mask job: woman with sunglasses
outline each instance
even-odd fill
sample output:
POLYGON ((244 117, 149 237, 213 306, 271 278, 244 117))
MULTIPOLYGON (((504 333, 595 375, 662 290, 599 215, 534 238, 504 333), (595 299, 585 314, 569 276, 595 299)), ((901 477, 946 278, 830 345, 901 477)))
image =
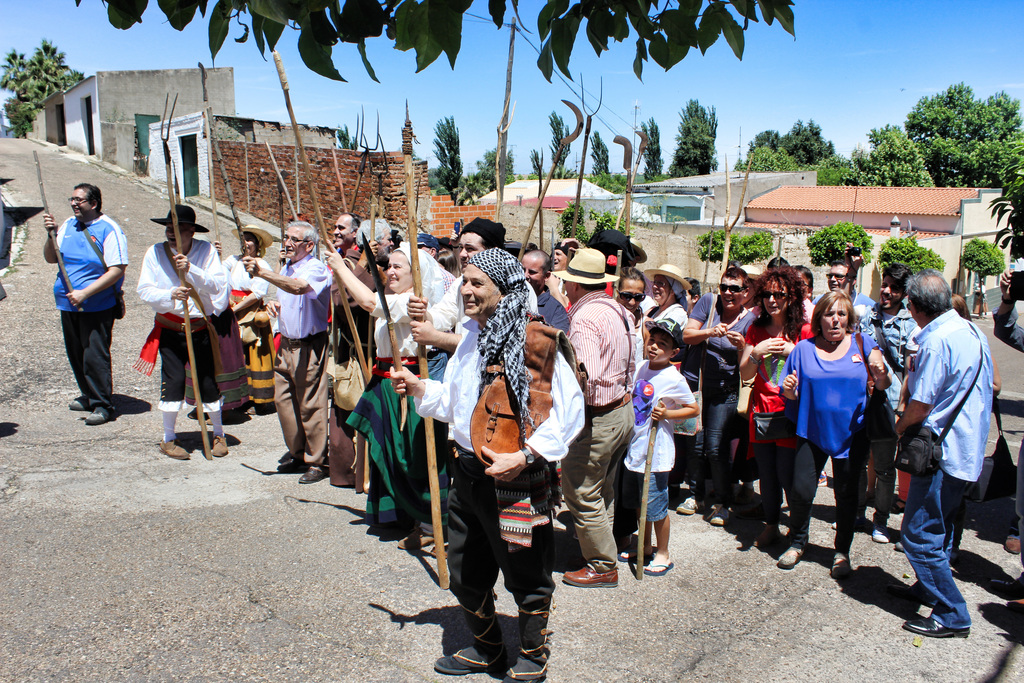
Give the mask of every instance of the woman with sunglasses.
POLYGON ((624 267, 620 273, 620 278, 617 284, 617 298, 619 303, 633 315, 634 323, 634 357, 637 367, 644 360, 647 334, 645 323, 647 319, 640 304, 646 299, 645 290, 646 282, 641 271, 633 267, 624 267))
MULTIPOLYGON (((785 410, 785 402, 781 394, 782 370, 796 343, 811 336, 810 325, 805 323, 802 303, 806 294, 806 283, 795 269, 785 266, 766 271, 753 286, 753 301, 759 304, 760 313, 746 333, 746 346, 741 356, 740 375, 745 382, 754 379, 750 400, 751 413, 771 413, 785 410)), ((780 539, 779 526, 783 490, 790 498, 796 442, 795 438, 759 441, 756 437, 755 423, 750 420, 750 440, 757 463, 760 480, 761 503, 766 521, 765 527, 753 544, 759 548, 769 547, 780 539)))
POLYGON ((687 471, 691 481, 693 495, 676 508, 679 514, 692 515, 704 507, 706 480, 709 473, 713 482, 717 503, 706 510, 705 518, 714 526, 725 526, 728 522, 732 485, 729 449, 720 448, 726 424, 737 411, 739 386, 739 355, 745 347, 745 334, 754 317, 745 308, 749 283, 747 275, 741 268, 729 266, 721 278, 718 294, 710 293, 702 296, 694 306, 683 332, 683 340, 689 347, 682 372, 693 391, 702 391, 702 431, 695 436, 681 436, 687 455, 687 471))
POLYGON ((802 557, 808 538, 811 509, 819 475, 827 461, 831 459, 836 495, 836 531, 831 576, 836 579, 848 577, 852 571, 849 554, 853 539, 861 478, 870 446, 865 427, 865 413, 868 402, 867 387, 870 380, 877 390, 886 390, 891 381, 881 352, 870 335, 851 334, 859 331, 859 320, 852 301, 843 290, 835 290, 824 294, 816 304, 810 324, 814 337, 797 343, 786 361, 781 388, 786 401, 786 416, 795 423, 797 439, 790 501, 790 547, 778 560, 779 569, 792 569, 802 557))

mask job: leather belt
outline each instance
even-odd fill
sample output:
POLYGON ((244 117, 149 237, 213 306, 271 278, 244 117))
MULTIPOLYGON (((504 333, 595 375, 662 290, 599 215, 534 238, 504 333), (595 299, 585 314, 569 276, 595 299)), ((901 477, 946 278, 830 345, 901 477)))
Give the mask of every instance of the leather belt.
POLYGON ((629 392, 625 392, 621 398, 602 406, 585 406, 585 415, 588 419, 606 414, 629 403, 631 396, 629 392))
POLYGON ((322 340, 326 341, 327 336, 327 332, 323 331, 301 338, 291 338, 281 335, 281 345, 290 348, 298 348, 304 345, 310 345, 319 341, 322 340))

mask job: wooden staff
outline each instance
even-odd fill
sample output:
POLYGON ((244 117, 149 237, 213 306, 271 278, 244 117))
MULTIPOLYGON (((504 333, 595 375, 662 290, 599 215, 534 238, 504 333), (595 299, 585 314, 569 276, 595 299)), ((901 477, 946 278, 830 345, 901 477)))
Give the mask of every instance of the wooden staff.
MULTIPOLYGON (((213 145, 211 133, 212 127, 212 108, 209 102, 206 84, 206 70, 200 62, 198 66, 201 76, 204 107, 204 132, 206 137, 208 150, 207 158, 208 164, 208 177, 210 188, 211 209, 213 220, 214 237, 217 242, 221 241, 219 229, 213 178, 213 145)), ((241 255, 246 254, 243 241, 241 255)))
MULTIPOLYGON (((431 506, 431 515, 435 553, 437 559, 439 586, 446 591, 449 586, 449 581, 441 513, 439 481, 435 435, 433 419, 427 417, 424 421, 427 461, 427 467, 431 506)), ((415 297, 423 298, 423 288, 419 262, 417 212, 413 160, 413 132, 406 102, 406 119, 402 135, 404 172, 407 198, 408 221, 407 228, 411 256, 410 261, 415 297)), ((428 378, 428 366, 426 345, 418 344, 417 349, 419 372, 422 378, 428 378)))
POLYGON ((640 515, 638 527, 638 537, 636 571, 637 580, 642 581, 644 573, 644 551, 646 543, 645 537, 649 499, 649 491, 653 456, 657 434, 658 424, 657 420, 652 419, 645 462, 640 515))
POLYGON ((584 125, 584 118, 581 111, 573 104, 565 99, 561 101, 575 113, 577 125, 574 131, 560 141, 558 150, 554 158, 550 169, 540 193, 536 207, 531 219, 528 229, 518 256, 518 261, 522 259, 531 236, 534 224, 541 211, 543 201, 563 151, 580 135, 584 125))
POLYGON ((729 177, 727 157, 724 156, 726 172, 726 195, 727 199, 726 214, 724 225, 723 268, 723 276, 729 265, 729 256, 731 241, 731 233, 742 213, 742 207, 744 200, 753 158, 749 158, 736 216, 731 223, 729 219, 731 206, 731 183, 729 177))
MULTIPOLYGON (((332 236, 326 228, 321 211, 308 159, 302 142, 299 128, 291 102, 287 77, 279 54, 275 49, 273 53, 286 105, 290 118, 296 143, 296 150, 301 160, 311 202, 313 206, 316 223, 325 249, 334 251, 332 236)), ((370 370, 364 355, 359 334, 348 301, 348 294, 343 282, 335 275, 334 279, 340 291, 340 297, 345 318, 351 332, 359 363, 366 385, 370 382, 370 370)))
MULTIPOLYGON (((186 338, 187 353, 192 375, 197 416, 200 424, 204 456, 208 460, 212 460, 212 456, 204 406, 202 401, 192 334, 188 300, 183 301, 183 326, 186 338)), ((175 240, 180 253, 182 241, 176 208, 176 195, 174 191, 173 174, 169 146, 170 122, 173 118, 173 113, 177 98, 171 106, 169 117, 167 113, 167 106, 168 96, 165 100, 164 118, 161 122, 161 136, 165 165, 170 212, 175 240)), ((179 281, 182 287, 189 288, 185 271, 178 270, 179 281)), ((207 324, 208 334, 214 334, 214 330, 207 324)))
MULTIPOLYGON (((56 230, 49 234, 56 257, 60 274, 65 284, 66 289, 68 293, 72 292, 73 288, 66 270, 65 264, 56 239, 56 230)), ((33 155, 36 167, 39 188, 43 205, 44 213, 50 214, 47 203, 40 165, 37 152, 33 150, 33 155)), ((84 311, 80 305, 74 305, 79 312, 84 311)))
POLYGON ((347 199, 345 195, 344 186, 339 169, 336 154, 336 150, 332 147, 332 157, 333 165, 337 181, 339 185, 339 189, 341 197, 343 210, 346 214, 349 212, 347 199))
POLYGON ((278 181, 280 187, 283 192, 294 221, 298 221, 299 219, 282 174, 278 166, 269 142, 265 141, 269 157, 278 181))
MULTIPOLYGON (((228 202, 237 230, 237 236, 239 243, 239 252, 242 257, 247 254, 243 233, 243 226, 236 209, 230 182, 221 153, 218 141, 213 138, 212 131, 213 127, 212 107, 209 103, 206 85, 206 70, 200 62, 198 66, 202 80, 206 122, 206 131, 208 142, 213 151, 217 161, 228 202)), ((209 182, 210 182, 211 203, 215 235, 215 240, 220 241, 216 203, 214 195, 214 183, 212 173, 212 162, 207 156, 211 166, 209 182)))

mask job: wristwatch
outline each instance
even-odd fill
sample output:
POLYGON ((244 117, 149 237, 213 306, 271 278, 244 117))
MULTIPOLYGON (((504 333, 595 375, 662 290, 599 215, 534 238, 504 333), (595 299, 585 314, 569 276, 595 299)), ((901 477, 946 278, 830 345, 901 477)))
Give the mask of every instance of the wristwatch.
POLYGON ((526 461, 526 464, 529 465, 535 461, 536 457, 532 450, 528 448, 521 449, 526 461))
POLYGON ((1002 303, 1007 305, 1011 305, 1011 306, 1015 304, 1015 300, 1011 298, 1003 297, 1001 297, 1001 299, 1002 303))

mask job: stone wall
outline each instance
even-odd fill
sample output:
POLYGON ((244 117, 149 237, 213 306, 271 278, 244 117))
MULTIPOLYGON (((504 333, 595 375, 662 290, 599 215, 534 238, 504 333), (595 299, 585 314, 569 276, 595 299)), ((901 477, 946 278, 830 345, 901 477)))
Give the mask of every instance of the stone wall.
MULTIPOLYGON (((332 221, 343 209, 343 202, 336 175, 332 151, 336 155, 338 170, 341 176, 350 211, 368 218, 370 194, 378 188, 378 181, 370 169, 387 170, 380 176, 383 192, 383 217, 393 223, 403 226, 407 223, 407 208, 402 154, 398 152, 372 153, 367 165, 356 202, 352 206, 351 201, 357 182, 361 153, 352 150, 307 148, 306 152, 311 166, 316 190, 325 221, 332 221)), ((291 220, 286 198, 279 192, 276 176, 265 144, 221 141, 220 147, 235 199, 236 207, 270 223, 279 223, 282 202, 286 220, 291 220)), ((270 145, 274 158, 282 173, 296 211, 312 221, 314 215, 300 161, 296 159, 295 148, 291 145, 270 145)), ((429 193, 426 161, 414 163, 414 172, 422 206, 426 206, 426 198, 429 193)), ((215 190, 219 201, 226 202, 226 195, 220 173, 215 169, 215 190)))

